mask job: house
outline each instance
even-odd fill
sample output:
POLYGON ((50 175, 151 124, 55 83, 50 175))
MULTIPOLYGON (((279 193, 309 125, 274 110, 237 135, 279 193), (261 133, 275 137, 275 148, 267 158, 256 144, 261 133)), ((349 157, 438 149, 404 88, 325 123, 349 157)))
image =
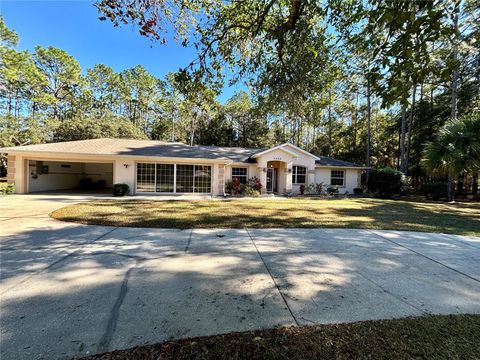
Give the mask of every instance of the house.
POLYGON ((255 176, 259 178, 263 186, 263 191, 270 193, 298 193, 301 185, 321 182, 325 184, 338 186, 340 193, 351 192, 360 185, 361 172, 366 168, 347 162, 324 157, 318 157, 298 147, 288 143, 270 148, 259 149, 235 148, 208 146, 190 146, 180 143, 145 140, 119 139, 96 139, 0 148, 0 152, 8 154, 8 181, 14 183, 17 193, 28 193, 72 189, 77 189, 88 180, 89 184, 97 184, 101 187, 110 187, 115 183, 125 183, 129 185, 132 194, 153 194, 196 193, 218 195, 224 195, 225 183, 235 177, 243 183, 249 178, 255 176))

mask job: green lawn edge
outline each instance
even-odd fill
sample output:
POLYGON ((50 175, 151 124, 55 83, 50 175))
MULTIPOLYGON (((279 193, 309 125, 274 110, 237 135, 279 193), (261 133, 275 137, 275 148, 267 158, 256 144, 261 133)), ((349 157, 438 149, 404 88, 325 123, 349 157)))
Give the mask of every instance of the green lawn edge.
POLYGON ((449 204, 377 199, 350 199, 330 200, 308 199, 284 199, 280 200, 258 199, 226 200, 134 200, 97 200, 70 205, 53 211, 50 216, 58 220, 85 224, 124 227, 171 228, 183 229, 198 228, 346 228, 356 229, 415 231, 480 236, 480 203, 465 203, 449 204))
POLYGON ((352 323, 308 326, 295 326, 202 337, 172 341, 90 356, 83 360, 168 359, 313 359, 438 359, 478 359, 480 352, 480 315, 464 314, 462 315, 434 315, 387 320, 375 320, 352 323))

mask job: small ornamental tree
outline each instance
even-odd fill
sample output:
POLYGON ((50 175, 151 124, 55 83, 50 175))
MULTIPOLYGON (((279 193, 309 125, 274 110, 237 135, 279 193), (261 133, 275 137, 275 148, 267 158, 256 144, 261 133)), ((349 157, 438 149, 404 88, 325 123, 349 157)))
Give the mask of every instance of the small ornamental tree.
POLYGON ((403 173, 397 170, 391 168, 385 167, 387 168, 373 169, 370 171, 369 182, 369 189, 377 196, 383 198, 390 198, 394 195, 399 195, 404 191, 405 187, 405 177, 403 173))

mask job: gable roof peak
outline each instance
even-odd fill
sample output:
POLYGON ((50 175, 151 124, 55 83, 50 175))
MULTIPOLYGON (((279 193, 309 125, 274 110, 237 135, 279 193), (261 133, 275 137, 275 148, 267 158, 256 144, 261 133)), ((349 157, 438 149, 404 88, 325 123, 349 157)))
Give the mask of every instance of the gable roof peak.
POLYGON ((292 151, 284 148, 288 146, 291 147, 296 151, 302 153, 315 159, 315 160, 319 160, 319 158, 313 154, 310 153, 293 144, 289 142, 286 142, 281 144, 257 153, 252 156, 252 158, 256 158, 257 157, 276 150, 280 149, 287 152, 292 154, 293 155, 297 155, 292 151))

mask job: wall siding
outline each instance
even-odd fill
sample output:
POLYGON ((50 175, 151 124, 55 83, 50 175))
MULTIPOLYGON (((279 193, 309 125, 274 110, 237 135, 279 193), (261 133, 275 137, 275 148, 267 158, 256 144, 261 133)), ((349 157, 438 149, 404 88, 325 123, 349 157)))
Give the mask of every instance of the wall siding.
POLYGON ((316 168, 315 173, 315 182, 318 183, 323 182, 323 184, 329 186, 331 178, 331 170, 345 170, 345 187, 339 187, 339 193, 343 195, 346 191, 351 194, 353 193, 353 189, 359 186, 358 180, 359 178, 359 174, 362 170, 353 169, 331 168, 320 168, 316 168))

